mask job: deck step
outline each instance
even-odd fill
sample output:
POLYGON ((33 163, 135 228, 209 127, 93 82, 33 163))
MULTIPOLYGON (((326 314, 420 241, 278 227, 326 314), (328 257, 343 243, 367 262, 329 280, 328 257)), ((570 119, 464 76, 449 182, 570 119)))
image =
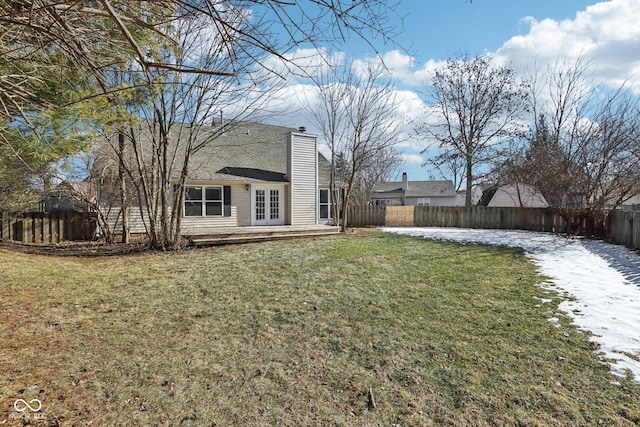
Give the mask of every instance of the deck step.
POLYGON ((337 228, 335 229, 324 229, 285 231, 263 232, 252 233, 248 232, 240 233, 221 233, 206 235, 188 236, 192 246, 197 248, 199 247, 234 244, 258 242, 273 240, 278 240, 327 236, 341 234, 337 228))

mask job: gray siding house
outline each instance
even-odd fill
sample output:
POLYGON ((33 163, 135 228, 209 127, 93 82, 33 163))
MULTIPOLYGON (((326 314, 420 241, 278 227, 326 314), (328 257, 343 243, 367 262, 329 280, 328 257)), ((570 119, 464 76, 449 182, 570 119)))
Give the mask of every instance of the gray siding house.
POLYGON ((402 176, 402 181, 396 182, 383 182, 374 185, 371 201, 372 204, 378 206, 382 205, 389 206, 456 206, 456 193, 454 189, 452 181, 446 180, 416 181, 409 181, 406 172, 402 176))

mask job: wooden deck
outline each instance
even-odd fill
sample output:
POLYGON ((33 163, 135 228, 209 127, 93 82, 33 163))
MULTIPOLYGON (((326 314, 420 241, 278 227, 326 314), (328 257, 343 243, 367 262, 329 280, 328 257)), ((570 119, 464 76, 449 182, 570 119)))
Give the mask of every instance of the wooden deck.
POLYGON ((201 234, 191 234, 186 236, 194 247, 200 247, 265 241, 333 235, 339 234, 339 227, 335 226, 319 225, 310 225, 308 226, 276 226, 254 227, 227 227, 211 230, 207 230, 201 234))

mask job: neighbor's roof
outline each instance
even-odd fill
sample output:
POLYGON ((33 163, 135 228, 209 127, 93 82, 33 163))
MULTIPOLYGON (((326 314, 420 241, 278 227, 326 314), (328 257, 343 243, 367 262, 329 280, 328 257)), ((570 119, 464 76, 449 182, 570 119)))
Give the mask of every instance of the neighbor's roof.
POLYGON ((456 197, 456 193, 451 180, 434 180, 432 181, 408 181, 406 194, 402 190, 402 182, 386 182, 375 184, 373 197, 387 195, 391 193, 397 193, 398 196, 411 197, 456 197))

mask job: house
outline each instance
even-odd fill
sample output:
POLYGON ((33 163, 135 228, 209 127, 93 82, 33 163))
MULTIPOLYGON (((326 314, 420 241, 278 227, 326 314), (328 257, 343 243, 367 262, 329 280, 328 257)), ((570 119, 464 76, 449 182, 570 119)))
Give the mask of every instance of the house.
POLYGON ((406 172, 402 176, 402 181, 396 182, 382 182, 374 185, 371 201, 373 205, 380 206, 396 205, 403 206, 455 206, 456 202, 456 193, 454 189, 452 181, 447 180, 417 181, 409 181, 406 172))
MULTIPOLYGON (((204 234, 213 229, 235 227, 332 224, 329 179, 330 164, 318 151, 316 136, 307 133, 303 127, 299 129, 251 122, 231 122, 198 129, 200 139, 209 138, 200 148, 191 155, 185 186, 185 196, 181 208, 181 229, 183 234, 191 235, 204 234)), ((144 233, 144 220, 140 209, 131 209, 131 233, 144 233)), ((118 230, 120 215, 115 212, 110 216, 111 230, 118 230)), ((172 173, 177 184, 180 169, 177 165, 172 173)), ((182 129, 174 130, 185 135, 189 125, 182 125, 182 129)))
POLYGON ((482 196, 476 206, 495 207, 517 207, 540 208, 545 208, 549 206, 543 195, 534 187, 531 185, 520 183, 497 186, 493 186, 488 188, 483 191, 482 196))
MULTIPOLYGON (((471 205, 476 206, 480 200, 482 196, 483 192, 490 188, 492 185, 488 183, 481 183, 473 186, 471 193, 471 205)), ((466 190, 458 190, 457 195, 456 206, 462 207, 466 206, 466 190)))
POLYGON ((44 196, 42 210, 45 212, 85 212, 89 210, 87 203, 74 197, 70 197, 70 195, 89 192, 89 184, 85 181, 63 181, 55 187, 55 189, 48 191, 44 196))
POLYGON ((625 210, 640 210, 640 194, 636 194, 624 202, 620 208, 620 209, 625 210))

